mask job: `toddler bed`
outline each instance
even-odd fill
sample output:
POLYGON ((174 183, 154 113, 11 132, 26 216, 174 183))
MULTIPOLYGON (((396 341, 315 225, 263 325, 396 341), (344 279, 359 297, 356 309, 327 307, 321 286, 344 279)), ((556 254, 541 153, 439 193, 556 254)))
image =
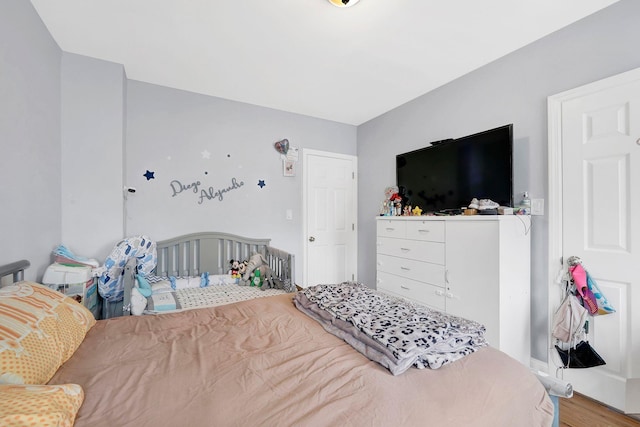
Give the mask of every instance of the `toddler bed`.
POLYGON ((550 426, 553 421, 553 405, 544 388, 529 369, 502 352, 486 346, 437 369, 408 369, 397 376, 324 328, 318 320, 295 307, 293 298, 315 312, 311 293, 282 294, 225 305, 171 313, 160 316, 127 316, 95 321, 91 313, 80 304, 48 288, 31 282, 19 282, 0 293, 0 383, 0 423, 39 416, 41 424, 55 418, 57 425, 142 427, 147 426, 240 426, 259 425, 282 426, 408 426, 550 426))
POLYGON ((146 293, 143 300, 134 289, 141 283, 138 276, 139 260, 132 256, 127 262, 122 272, 123 300, 114 303, 104 302, 102 319, 124 315, 146 313, 162 313, 179 310, 226 304, 245 300, 295 291, 294 256, 287 252, 270 246, 270 239, 249 238, 227 233, 215 232, 201 232, 176 237, 171 239, 155 242, 155 250, 157 254, 157 263, 149 275, 145 275, 151 294, 146 293), (273 275, 269 286, 258 287, 248 286, 248 282, 234 279, 228 274, 231 260, 248 260, 256 253, 261 255, 273 275))

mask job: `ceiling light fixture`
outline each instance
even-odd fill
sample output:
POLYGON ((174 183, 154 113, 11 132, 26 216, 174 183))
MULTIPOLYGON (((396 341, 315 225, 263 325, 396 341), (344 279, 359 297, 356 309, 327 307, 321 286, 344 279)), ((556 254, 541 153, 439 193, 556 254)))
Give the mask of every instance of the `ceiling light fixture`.
POLYGON ((360 1, 358 0, 328 0, 331 4, 337 7, 343 8, 350 7, 358 3, 360 1))

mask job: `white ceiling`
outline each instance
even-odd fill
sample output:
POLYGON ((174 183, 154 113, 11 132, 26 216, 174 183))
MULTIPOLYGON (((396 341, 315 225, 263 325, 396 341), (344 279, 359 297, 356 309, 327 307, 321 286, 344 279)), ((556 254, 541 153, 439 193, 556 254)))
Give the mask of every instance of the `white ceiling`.
POLYGON ((618 0, 363 0, 350 8, 337 8, 325 0, 246 0, 234 1, 212 0, 30 0, 62 50, 123 64, 127 78, 354 125, 358 125, 613 3, 618 0))

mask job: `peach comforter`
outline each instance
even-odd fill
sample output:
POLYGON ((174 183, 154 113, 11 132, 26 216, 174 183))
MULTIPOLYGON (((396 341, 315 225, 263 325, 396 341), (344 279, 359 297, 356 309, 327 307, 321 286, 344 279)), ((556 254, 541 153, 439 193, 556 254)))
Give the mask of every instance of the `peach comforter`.
POLYGON ((437 370, 413 368, 398 376, 360 354, 348 344, 325 331, 320 324, 297 310, 292 303, 292 293, 216 307, 152 316, 118 318, 100 321, 89 332, 74 356, 59 369, 50 384, 76 383, 84 387, 85 399, 76 419, 76 426, 303 426, 550 426, 553 418, 553 406, 542 385, 527 368, 503 353, 488 347, 437 370))

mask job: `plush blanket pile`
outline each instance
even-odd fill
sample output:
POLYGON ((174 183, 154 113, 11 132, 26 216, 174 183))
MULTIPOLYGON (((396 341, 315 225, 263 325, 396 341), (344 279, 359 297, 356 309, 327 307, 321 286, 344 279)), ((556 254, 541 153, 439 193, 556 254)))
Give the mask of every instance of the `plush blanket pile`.
POLYGON ((334 285, 318 285, 307 288, 295 294, 294 301, 297 308, 322 324, 327 331, 343 339, 364 355, 386 367, 396 376, 411 367, 436 369, 462 358, 487 345, 484 335, 485 327, 477 322, 450 315, 375 291, 362 284, 351 282, 346 282, 334 285))

